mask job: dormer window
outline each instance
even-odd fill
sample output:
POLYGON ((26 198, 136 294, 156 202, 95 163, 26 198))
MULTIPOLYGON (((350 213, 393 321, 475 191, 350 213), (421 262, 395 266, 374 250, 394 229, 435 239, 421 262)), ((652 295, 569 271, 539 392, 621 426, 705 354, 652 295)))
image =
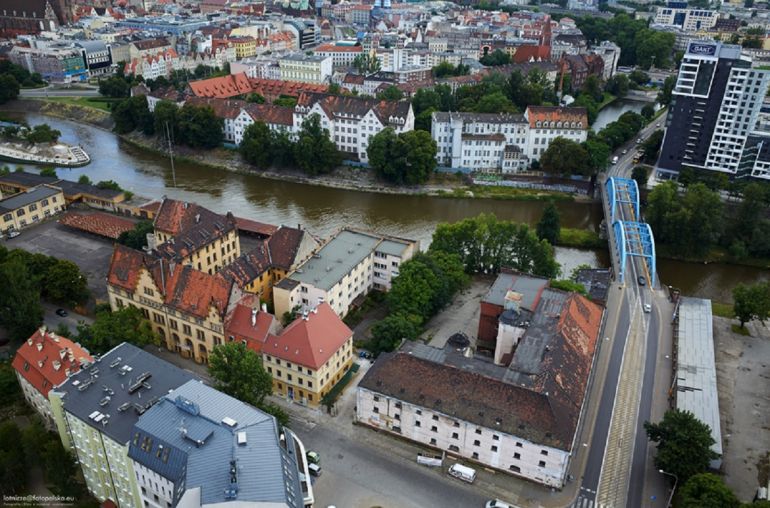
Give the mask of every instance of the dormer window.
POLYGON ((577 128, 582 128, 582 122, 578 122, 577 124, 577 128))
POLYGON ((536 123, 536 127, 540 128, 541 126, 541 122, 539 121, 537 122, 536 123))

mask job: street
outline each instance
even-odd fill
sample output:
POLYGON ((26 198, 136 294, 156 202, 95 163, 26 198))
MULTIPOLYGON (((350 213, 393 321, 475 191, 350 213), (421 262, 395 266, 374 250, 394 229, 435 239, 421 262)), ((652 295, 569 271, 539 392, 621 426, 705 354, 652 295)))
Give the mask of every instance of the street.
POLYGON ((69 309, 65 309, 67 313, 67 316, 63 317, 56 314, 56 310, 62 307, 46 302, 42 303, 44 311, 44 325, 50 330, 56 330, 58 326, 63 325, 68 327, 72 335, 66 338, 73 339, 73 335, 76 333, 78 322, 83 321, 87 324, 93 324, 93 318, 86 316, 80 315, 69 309))
POLYGON ((51 85, 43 88, 21 89, 19 95, 20 98, 36 98, 59 97, 99 97, 100 95, 97 88, 61 88, 51 85))

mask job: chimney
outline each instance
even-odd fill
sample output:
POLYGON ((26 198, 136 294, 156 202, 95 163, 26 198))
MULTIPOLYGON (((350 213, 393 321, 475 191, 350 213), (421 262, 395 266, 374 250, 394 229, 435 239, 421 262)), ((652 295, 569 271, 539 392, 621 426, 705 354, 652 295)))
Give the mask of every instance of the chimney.
POLYGON ((253 328, 256 324, 257 309, 253 308, 251 312, 251 325, 253 328))

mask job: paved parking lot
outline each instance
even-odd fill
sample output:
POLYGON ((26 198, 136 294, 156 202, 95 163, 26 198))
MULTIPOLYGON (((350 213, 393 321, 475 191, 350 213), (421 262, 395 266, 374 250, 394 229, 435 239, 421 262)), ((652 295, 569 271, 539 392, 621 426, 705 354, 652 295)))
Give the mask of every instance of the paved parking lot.
POLYGON ((88 286, 97 301, 107 301, 106 277, 113 248, 112 242, 86 233, 81 233, 59 224, 54 219, 41 224, 24 229, 19 236, 13 239, 2 240, 8 249, 18 248, 36 253, 40 253, 71 261, 77 264, 88 280, 88 286))
POLYGON ((449 337, 458 332, 465 333, 471 341, 471 345, 475 343, 478 327, 481 300, 487 293, 495 280, 495 276, 474 276, 467 287, 460 291, 449 305, 441 312, 435 316, 427 323, 425 331, 421 337, 424 341, 435 347, 443 347, 449 337))

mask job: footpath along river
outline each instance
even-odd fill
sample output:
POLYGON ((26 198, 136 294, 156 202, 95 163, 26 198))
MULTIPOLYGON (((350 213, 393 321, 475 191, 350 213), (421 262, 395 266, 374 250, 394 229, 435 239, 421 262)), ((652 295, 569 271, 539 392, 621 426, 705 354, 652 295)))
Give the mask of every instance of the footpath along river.
MULTIPOLYGON (((349 226, 418 239, 427 246, 437 223, 454 221, 484 213, 493 213, 500 218, 535 224, 539 219, 545 204, 541 202, 482 199, 462 199, 373 193, 336 189, 263 178, 181 162, 176 163, 177 187, 173 186, 169 159, 127 144, 111 133, 92 126, 33 113, 14 116, 31 124, 46 123, 62 132, 61 140, 66 143, 82 145, 92 158, 91 164, 82 168, 56 169, 60 177, 75 180, 82 174, 88 175, 92 181, 113 180, 138 195, 152 198, 169 197, 197 202, 218 212, 231 211, 237 215, 272 224, 300 225, 323 238, 339 227, 349 226)), ((706 265, 658 260, 659 271, 665 283, 682 289, 685 294, 709 298, 719 301, 729 301, 731 289, 736 283, 770 279, 770 271, 729 265, 706 265)), ((596 204, 562 202, 557 204, 561 213, 563 226, 597 230, 602 218, 600 205, 596 204)), ((602 251, 556 248, 556 254, 564 274, 568 275, 575 266, 585 263, 595 266, 607 266, 608 254, 602 251)))

